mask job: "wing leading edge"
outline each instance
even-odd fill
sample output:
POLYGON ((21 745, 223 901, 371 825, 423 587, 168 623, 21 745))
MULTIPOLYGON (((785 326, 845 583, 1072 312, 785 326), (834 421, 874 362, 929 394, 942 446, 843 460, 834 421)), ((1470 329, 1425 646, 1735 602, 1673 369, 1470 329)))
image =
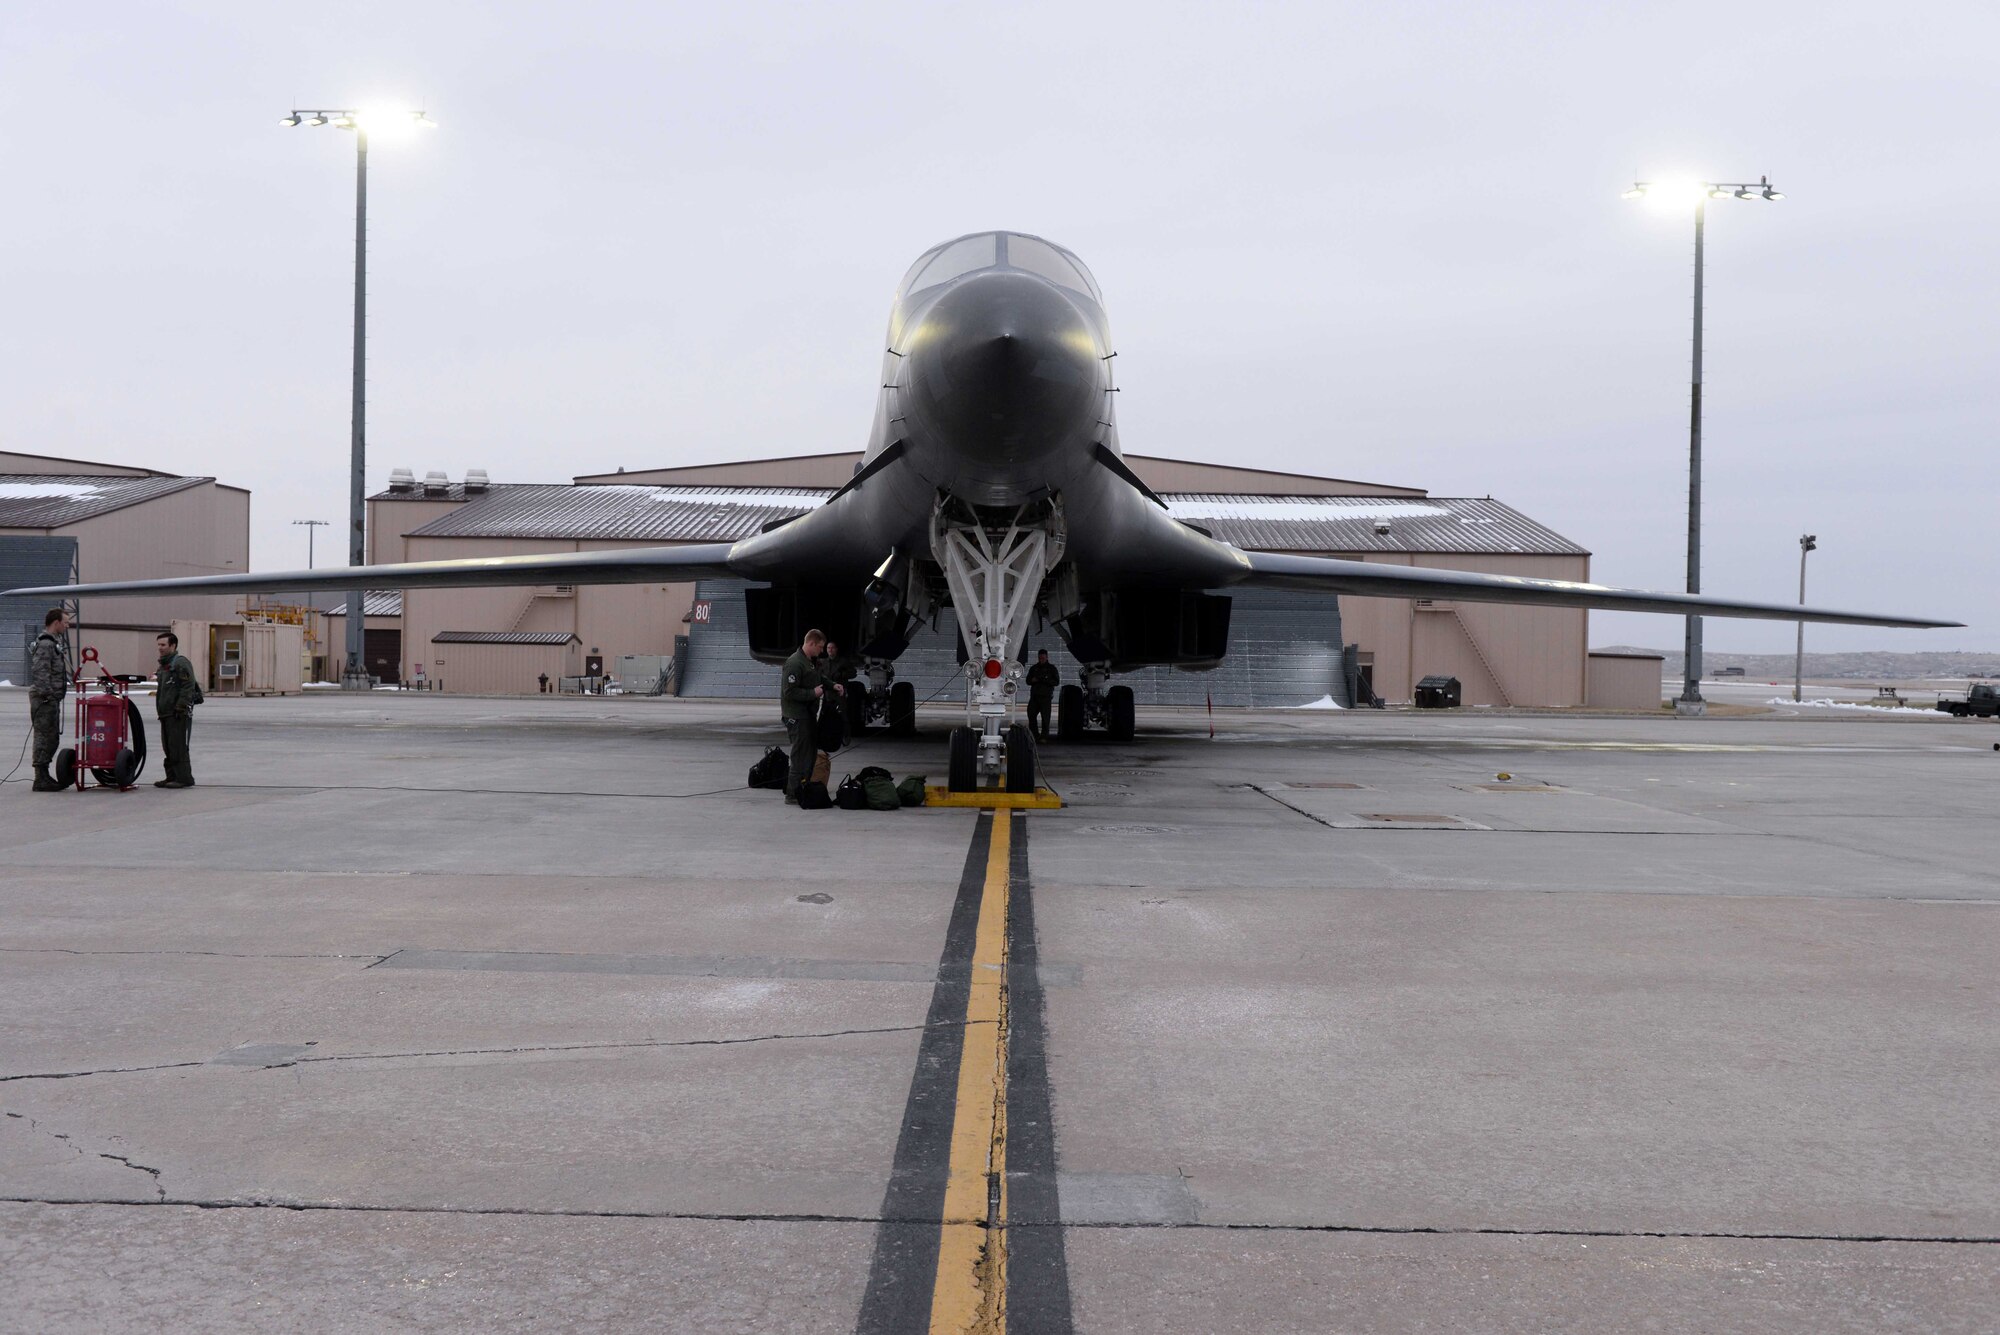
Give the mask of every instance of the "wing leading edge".
POLYGON ((53 586, 7 590, 6 595, 63 598, 102 594, 159 595, 190 593, 268 593, 324 590, 339 591, 575 584, 622 584, 685 581, 736 574, 727 563, 733 544, 719 543, 680 546, 430 561, 369 566, 53 586))
POLYGON ((1231 584, 1309 589, 1370 597, 1445 599, 1526 605, 1911 628, 1944 628, 1964 625, 1954 621, 1843 611, 1798 605, 1742 601, 1711 596, 1646 591, 1578 582, 1381 564, 1332 558, 1245 551, 1249 571, 1231 584))

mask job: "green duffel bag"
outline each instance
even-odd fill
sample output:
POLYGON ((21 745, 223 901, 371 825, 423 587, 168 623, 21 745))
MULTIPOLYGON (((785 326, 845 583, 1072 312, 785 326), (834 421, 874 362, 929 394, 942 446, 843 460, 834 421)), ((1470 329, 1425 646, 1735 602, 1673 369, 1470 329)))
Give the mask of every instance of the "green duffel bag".
POLYGON ((862 786, 869 810, 885 811, 898 810, 902 805, 893 776, 881 767, 869 766, 860 771, 854 776, 862 786))
POLYGON ((896 790, 902 806, 921 806, 925 804, 927 795, 927 777, 913 775, 905 778, 898 784, 896 790))

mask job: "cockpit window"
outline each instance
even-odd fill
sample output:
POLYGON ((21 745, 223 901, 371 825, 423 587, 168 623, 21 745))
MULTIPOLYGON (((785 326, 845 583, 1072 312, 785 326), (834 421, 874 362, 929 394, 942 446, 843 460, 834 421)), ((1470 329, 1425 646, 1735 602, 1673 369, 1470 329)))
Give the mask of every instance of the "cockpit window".
POLYGON ((996 236, 989 233, 964 238, 947 246, 919 270, 905 285, 905 291, 913 291, 934 286, 973 271, 994 266, 998 262, 996 236))
POLYGON ((1057 248, 1035 238, 1014 234, 1008 234, 1007 261, 1010 267, 1027 271, 1066 287, 1082 292, 1101 302, 1102 298, 1091 278, 1082 266, 1057 248))

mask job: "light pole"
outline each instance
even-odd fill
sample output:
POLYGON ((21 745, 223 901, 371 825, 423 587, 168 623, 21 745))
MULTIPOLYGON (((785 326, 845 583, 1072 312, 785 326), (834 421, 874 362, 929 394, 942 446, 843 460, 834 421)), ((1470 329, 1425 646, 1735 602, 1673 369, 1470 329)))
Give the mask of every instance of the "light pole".
MULTIPOLYGON (((332 125, 354 133, 357 153, 354 305, 351 404, 351 450, 349 498, 349 564, 355 568, 367 564, 365 542, 365 380, 367 150, 369 129, 401 124, 437 128, 422 110, 382 113, 353 109, 293 109, 281 123, 291 127, 332 125)), ((348 689, 368 689, 371 684, 364 659, 364 591, 356 590, 349 594, 350 615, 346 619, 346 663, 341 684, 348 689)))
MULTIPOLYGON (((1806 556, 1817 547, 1816 535, 1807 534, 1800 537, 1801 559, 1799 589, 1799 601, 1801 606, 1805 605, 1806 589, 1806 556)), ((1802 702, 1802 673, 1804 620, 1797 622, 1797 646, 1795 660, 1794 702, 1802 702)))
MULTIPOLYGON (((1745 200, 1775 201, 1785 197, 1764 177, 1757 183, 1690 182, 1686 183, 1637 182, 1621 196, 1628 199, 1686 196, 1695 204, 1695 229, 1692 380, 1690 415, 1690 457, 1688 518, 1687 593, 1700 593, 1702 362, 1705 210, 1708 200, 1732 197, 1745 200)), ((1705 703, 1698 689, 1702 671, 1702 629, 1700 616, 1690 614, 1686 619, 1683 692, 1676 702, 1676 713, 1692 717, 1705 713, 1705 703)))
POLYGON ((314 545, 315 531, 317 527, 329 526, 329 521, 311 519, 305 520, 292 521, 293 526, 308 526, 309 556, 309 570, 314 568, 314 545))

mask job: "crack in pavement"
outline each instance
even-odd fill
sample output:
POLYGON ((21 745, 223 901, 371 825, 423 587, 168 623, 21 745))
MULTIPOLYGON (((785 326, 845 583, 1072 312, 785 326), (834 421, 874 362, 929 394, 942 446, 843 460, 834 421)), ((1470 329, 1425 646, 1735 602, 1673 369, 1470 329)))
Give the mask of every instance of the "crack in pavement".
MULTIPOLYGON (((297 1065, 338 1062, 381 1061, 463 1056, 492 1056, 633 1049, 742 1045, 778 1041, 797 1041, 922 1031, 943 1026, 921 1024, 789 1034, 771 1034, 740 1037, 679 1040, 655 1039, 588 1043, 377 1053, 326 1054, 306 1056, 254 1068, 260 1070, 283 1070, 297 1065)), ((73 1079, 99 1075, 152 1072, 217 1064, 214 1058, 125 1068, 109 1068, 81 1071, 0 1075, 0 1082, 73 1079)), ((963 1021, 950 1027, 964 1027, 963 1021)))
MULTIPOLYGON (((1518 1228, 1485 1227, 1143 1222, 1090 1222, 1060 1223, 1012 1221, 1009 1230, 1029 1229, 1310 1233, 1398 1236, 1559 1238, 1811 1242, 1866 1244, 1923 1244, 1965 1246, 2000 1246, 2000 1235, 1963 1236, 1881 1233, 1811 1233, 1772 1231, 1518 1228)), ((112 1206, 150 1208, 163 1205, 209 1210, 284 1210, 300 1212, 672 1220, 755 1223, 820 1222, 824 1223, 937 1225, 941 1219, 824 1212, 741 1212, 508 1207, 387 1205, 274 1198, 165 1198, 154 1201, 101 1198, 58 1198, 0 1195, 0 1203, 62 1207, 112 1206)), ((159 1170, 130 1165, 153 1174, 159 1170)))
POLYGON ((101 1075, 148 1072, 199 1066, 207 1064, 205 1060, 192 1060, 124 1068, 103 1068, 79 1071, 0 1075, 0 1083, 16 1081, 41 1080, 62 1080, 101 1075))
MULTIPOLYGON (((88 1159, 94 1153, 83 1148, 70 1134, 44 1129, 38 1119, 24 1113, 9 1111, 4 1114, 7 1118, 25 1122, 30 1131, 41 1132, 62 1143, 81 1158, 88 1159)), ((154 1188, 157 1194, 156 1203, 165 1203, 166 1194, 162 1181, 162 1170, 136 1163, 126 1156, 94 1151, 96 1158, 118 1163, 126 1167, 149 1174, 154 1180, 154 1188)))

